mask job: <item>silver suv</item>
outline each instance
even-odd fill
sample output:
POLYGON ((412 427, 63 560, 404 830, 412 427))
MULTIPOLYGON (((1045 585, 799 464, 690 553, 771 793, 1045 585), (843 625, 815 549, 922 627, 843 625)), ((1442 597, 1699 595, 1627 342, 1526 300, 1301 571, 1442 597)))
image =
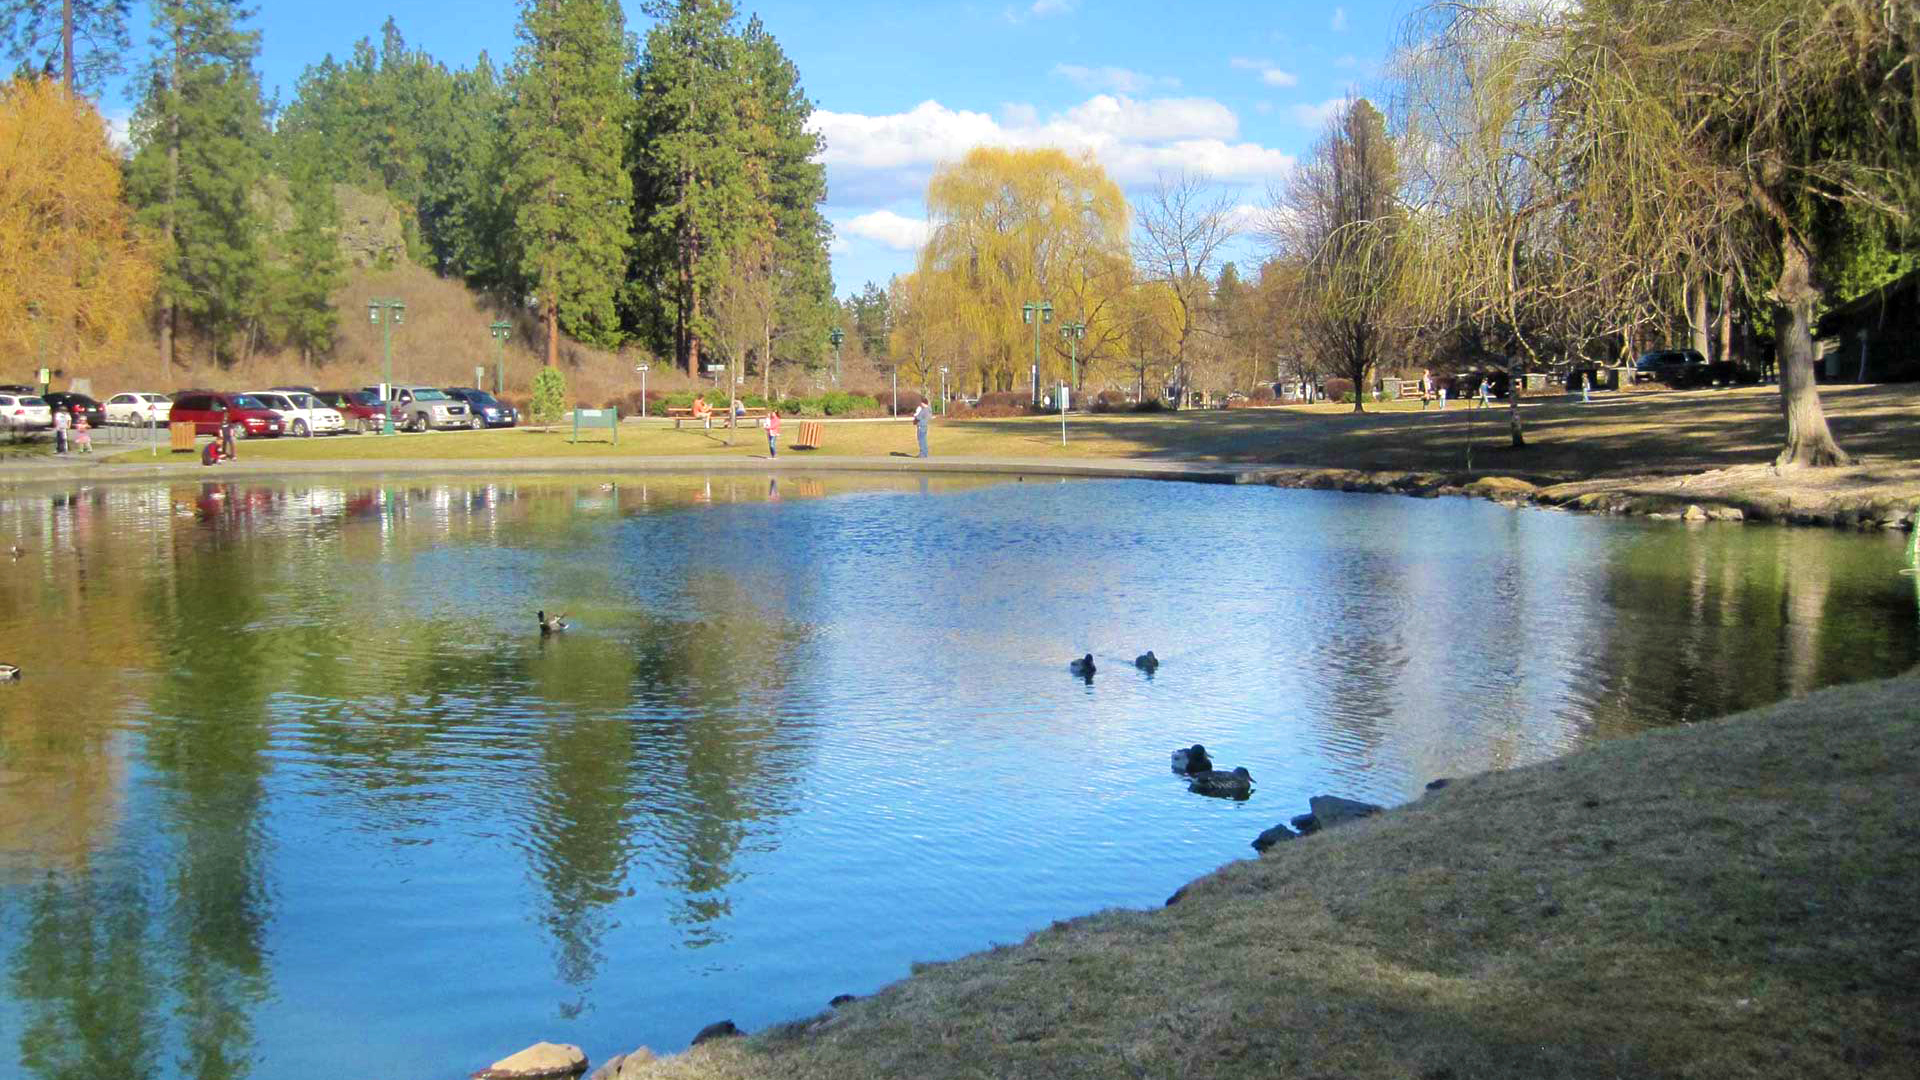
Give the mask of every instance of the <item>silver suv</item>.
MULTIPOLYGON (((392 387, 392 405, 394 424, 408 431, 425 431, 431 429, 466 428, 470 420, 468 406, 435 387, 419 385, 396 385, 392 387)), ((377 396, 380 389, 377 385, 364 388, 377 396)))

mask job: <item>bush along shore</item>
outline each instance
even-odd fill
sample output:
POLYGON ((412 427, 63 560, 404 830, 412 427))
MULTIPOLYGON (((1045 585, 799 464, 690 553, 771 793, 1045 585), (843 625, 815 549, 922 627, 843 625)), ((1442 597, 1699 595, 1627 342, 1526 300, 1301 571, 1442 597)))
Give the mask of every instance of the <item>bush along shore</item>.
MULTIPOLYGON (((1669 1076, 1748 1078, 1911 1077, 1920 1067, 1920 903, 1920 674, 1832 689, 1736 716, 1595 745, 1552 762, 1429 784, 1421 799, 1389 810, 1327 796, 1257 838, 1265 853, 1198 878, 1156 909, 1110 911, 1053 924, 1022 942, 931 965, 867 997, 838 996, 823 1013, 750 1035, 721 1020, 677 1056, 637 1049, 602 1061, 595 1080, 744 1080, 901 1076, 1495 1078, 1669 1076)), ((540 1044, 473 1075, 501 1079, 584 1075, 590 1063, 578 1048, 540 1044)))
POLYGON ((1781 473, 1763 467, 1666 476, 1611 478, 1570 482, 1539 481, 1514 476, 1406 471, 1370 471, 1328 468, 1255 469, 1243 475, 1242 482, 1267 484, 1275 487, 1405 495, 1415 497, 1472 496, 1512 505, 1536 505, 1579 512, 1641 516, 1662 520, 1753 522, 1865 529, 1912 529, 1920 518, 1920 493, 1911 482, 1849 484, 1860 470, 1781 473))

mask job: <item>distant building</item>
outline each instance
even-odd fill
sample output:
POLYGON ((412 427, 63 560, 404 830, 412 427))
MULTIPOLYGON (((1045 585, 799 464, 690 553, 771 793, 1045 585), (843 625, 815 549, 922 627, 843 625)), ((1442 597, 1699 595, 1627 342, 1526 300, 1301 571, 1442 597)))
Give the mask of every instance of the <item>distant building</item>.
POLYGON ((1878 382, 1920 379, 1920 270, 1915 270, 1873 291, 1856 298, 1824 314, 1816 329, 1823 362, 1818 373, 1825 382, 1878 382))

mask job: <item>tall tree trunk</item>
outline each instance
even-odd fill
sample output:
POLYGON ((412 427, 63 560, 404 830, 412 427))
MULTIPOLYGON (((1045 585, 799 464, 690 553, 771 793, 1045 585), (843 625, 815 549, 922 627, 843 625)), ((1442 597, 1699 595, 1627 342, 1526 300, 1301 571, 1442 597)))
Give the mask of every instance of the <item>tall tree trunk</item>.
POLYGON ((1731 312, 1732 290, 1732 270, 1724 270, 1721 275, 1718 321, 1719 354, 1715 359, 1723 363, 1728 362, 1732 359, 1731 341, 1732 329, 1731 312))
POLYGON ((1705 281, 1690 284, 1690 302, 1688 312, 1688 318, 1691 334, 1691 347, 1704 358, 1710 359, 1710 335, 1707 308, 1707 292, 1705 281))
POLYGON ((1509 356, 1508 361, 1509 389, 1509 420, 1511 447, 1515 449, 1522 449, 1526 446, 1519 408, 1519 403, 1524 389, 1524 376, 1518 372, 1515 358, 1509 356))
POLYGON ((544 317, 546 336, 545 362, 547 367, 556 367, 558 358, 557 293, 550 293, 545 304, 544 317))
POLYGON ((1775 303, 1776 346, 1783 412, 1786 422, 1786 446, 1775 459, 1775 467, 1818 467, 1847 465, 1851 458, 1836 444, 1827 425, 1815 382, 1811 316, 1819 294, 1811 279, 1811 255, 1797 238, 1788 233, 1782 240, 1783 269, 1771 295, 1775 303))
MULTIPOLYGON (((184 43, 177 23, 172 30, 174 50, 173 64, 168 73, 167 116, 168 133, 167 156, 167 200, 163 229, 163 235, 167 258, 174 258, 179 190, 180 117, 179 74, 184 58, 184 43)), ((163 378, 170 378, 174 360, 177 305, 168 287, 161 288, 161 308, 159 320, 159 352, 163 378)))
POLYGON ((63 89, 68 97, 72 97, 74 86, 73 21, 72 0, 62 0, 62 77, 63 89))

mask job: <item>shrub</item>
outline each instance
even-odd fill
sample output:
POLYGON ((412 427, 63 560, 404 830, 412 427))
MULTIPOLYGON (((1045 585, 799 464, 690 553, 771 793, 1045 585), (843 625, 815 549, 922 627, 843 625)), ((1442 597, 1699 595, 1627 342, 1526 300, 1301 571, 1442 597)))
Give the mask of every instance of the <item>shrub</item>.
POLYGON ((1249 397, 1255 403, 1267 404, 1276 401, 1276 395, 1272 385, 1262 384, 1255 387, 1249 397))
POLYGON ((1324 394, 1327 398, 1337 401, 1345 400, 1350 402, 1351 396, 1354 392, 1354 384, 1351 380, 1343 378, 1329 378, 1324 381, 1322 388, 1324 394))
POLYGON ((543 367, 533 380, 530 419, 535 424, 557 424, 566 407, 566 383, 564 375, 555 367, 543 367))
POLYGON ((1166 411, 1166 407, 1162 401, 1156 398, 1148 398, 1132 405, 1131 411, 1135 413, 1158 413, 1166 411))

